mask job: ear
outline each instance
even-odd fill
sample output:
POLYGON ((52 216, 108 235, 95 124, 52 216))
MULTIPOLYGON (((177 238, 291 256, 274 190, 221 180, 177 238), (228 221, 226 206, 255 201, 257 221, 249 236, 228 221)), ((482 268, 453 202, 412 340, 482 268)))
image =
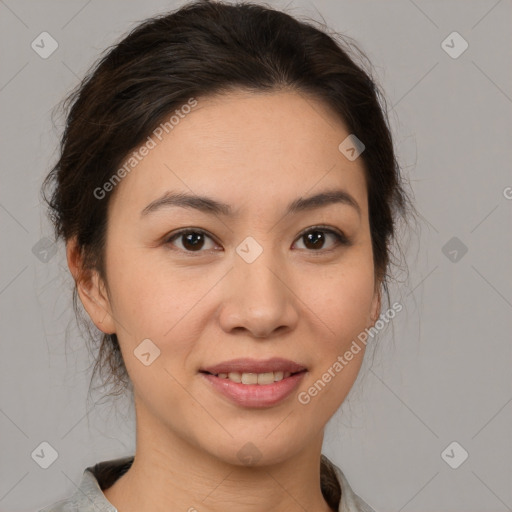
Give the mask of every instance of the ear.
POLYGON ((372 327, 376 323, 380 315, 381 311, 381 291, 380 282, 377 282, 375 288, 374 295, 372 301, 370 313, 371 323, 372 327))
POLYGON ((66 245, 66 253, 68 266, 77 286, 77 290, 81 301, 85 309, 98 329, 107 334, 115 333, 116 329, 111 310, 111 307, 104 283, 96 270, 84 269, 81 254, 76 242, 76 238, 71 238, 66 245))

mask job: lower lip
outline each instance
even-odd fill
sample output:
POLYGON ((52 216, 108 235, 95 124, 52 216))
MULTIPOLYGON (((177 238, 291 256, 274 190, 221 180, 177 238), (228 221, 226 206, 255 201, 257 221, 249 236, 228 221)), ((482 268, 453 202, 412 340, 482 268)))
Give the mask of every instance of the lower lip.
POLYGON ((237 383, 227 379, 220 378, 210 374, 200 373, 213 387, 217 391, 227 397, 240 406, 258 408, 269 407, 277 404, 286 398, 292 393, 302 380, 307 371, 303 371, 273 383, 264 385, 254 384, 247 384, 237 383))

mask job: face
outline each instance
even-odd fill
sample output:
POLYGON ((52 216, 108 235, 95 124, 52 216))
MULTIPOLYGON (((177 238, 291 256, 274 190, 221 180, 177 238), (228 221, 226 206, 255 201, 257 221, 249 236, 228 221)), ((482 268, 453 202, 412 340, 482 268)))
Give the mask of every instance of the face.
MULTIPOLYGON (((361 157, 351 162, 337 148, 350 132, 320 101, 292 92, 257 94, 240 92, 208 99, 197 98, 199 104, 176 124, 117 186, 109 206, 106 252, 108 295, 97 276, 79 288, 80 297, 93 321, 104 332, 117 333, 126 366, 134 388, 138 427, 144 424, 163 439, 179 438, 207 454, 234 464, 241 464, 239 450, 250 441, 268 462, 282 460, 301 450, 316 437, 346 397, 357 376, 364 354, 364 343, 340 371, 333 371, 336 361, 348 351, 358 335, 377 320, 380 304, 374 273, 365 177, 361 157), (264 360, 275 357, 293 361, 307 369, 287 385, 289 394, 277 401, 252 399, 243 391, 238 400, 219 391, 219 377, 206 377, 202 369, 237 358, 264 360), (339 193, 334 200, 296 203, 296 209, 287 209, 292 202, 328 192, 339 193), (157 200, 166 194, 188 194, 195 202, 176 204, 157 200), (223 209, 199 208, 198 196, 226 205, 223 209), (314 393, 307 392, 320 379, 324 383, 314 393), (330 369, 331 379, 321 378, 330 369)), ((269 386, 267 395, 281 393, 285 379, 269 386)), ((73 265, 70 250, 67 259, 73 265)))

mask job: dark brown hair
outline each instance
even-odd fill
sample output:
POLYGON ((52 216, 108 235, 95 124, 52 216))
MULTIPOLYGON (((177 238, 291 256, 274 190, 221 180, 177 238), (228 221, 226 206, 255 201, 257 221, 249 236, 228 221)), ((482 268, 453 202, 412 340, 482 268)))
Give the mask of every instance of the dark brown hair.
MULTIPOLYGON (((76 237, 85 269, 95 269, 107 284, 104 257, 107 210, 112 192, 99 201, 93 192, 111 178, 130 152, 142 144, 163 119, 190 99, 227 93, 237 89, 257 92, 289 90, 323 101, 343 122, 350 132, 364 143, 365 149, 361 156, 365 170, 369 207, 369 218, 376 277, 381 283, 389 301, 388 286, 391 242, 396 234, 396 217, 405 217, 411 206, 395 155, 383 96, 367 67, 372 67, 363 53, 350 38, 332 33, 270 7, 247 2, 235 4, 199 0, 187 4, 175 11, 148 19, 140 24, 118 43, 108 48, 74 91, 64 100, 63 107, 68 113, 60 147, 60 157, 43 184, 43 194, 57 236, 67 240, 76 237), (51 199, 47 200, 44 189, 53 184, 51 199)), ((107 370, 107 383, 112 379, 120 394, 129 382, 116 335, 103 334, 91 381, 97 371, 107 370)), ((73 294, 74 309, 78 316, 76 285, 73 294)))

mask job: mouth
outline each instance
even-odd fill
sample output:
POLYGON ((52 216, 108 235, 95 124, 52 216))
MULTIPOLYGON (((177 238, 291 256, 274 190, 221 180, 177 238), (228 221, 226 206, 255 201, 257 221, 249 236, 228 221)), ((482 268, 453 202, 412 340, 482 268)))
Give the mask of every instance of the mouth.
POLYGON ((251 408, 267 408, 277 406, 291 395, 303 381, 309 371, 305 368, 290 370, 261 371, 256 372, 242 371, 214 371, 210 368, 198 371, 211 390, 227 399, 238 407, 251 408))
POLYGON ((266 360, 261 360, 250 358, 240 358, 222 362, 211 366, 200 368, 198 372, 208 375, 216 377, 221 380, 225 380, 240 384, 253 385, 268 385, 285 380, 298 374, 306 372, 307 368, 303 365, 297 362, 291 360, 278 357, 274 357, 266 360))
POLYGON ((228 380, 236 383, 250 385, 269 385, 275 382, 279 382, 292 376, 306 372, 308 370, 305 369, 293 372, 287 371, 274 371, 257 373, 253 372, 222 372, 216 373, 205 371, 200 371, 200 373, 211 375, 220 379, 228 380))

